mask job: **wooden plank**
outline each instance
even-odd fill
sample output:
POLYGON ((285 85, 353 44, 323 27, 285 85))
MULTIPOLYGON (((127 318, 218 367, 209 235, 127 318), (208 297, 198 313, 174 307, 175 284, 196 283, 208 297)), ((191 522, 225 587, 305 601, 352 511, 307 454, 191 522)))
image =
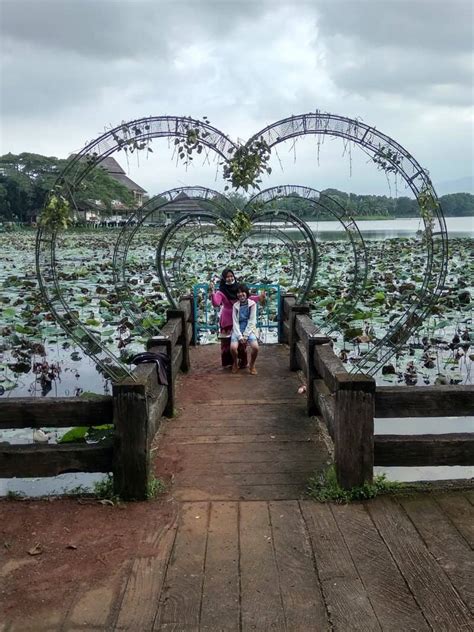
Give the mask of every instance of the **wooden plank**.
POLYGON ((187 322, 191 322, 193 314, 193 296, 188 296, 182 298, 179 302, 179 310, 183 311, 187 322))
POLYGON ((172 357, 172 375, 174 382, 181 368, 182 361, 183 355, 183 348, 179 345, 174 347, 173 346, 172 357))
POLYGON ((230 632, 239 630, 240 609, 239 604, 239 556, 238 533, 238 502, 214 502, 211 506, 204 577, 201 612, 200 630, 204 631, 223 630, 230 632))
POLYGON ((374 457, 375 465, 386 466, 459 465, 474 465, 474 433, 451 433, 453 434, 399 435, 376 435, 374 439, 374 457))
POLYGON ((154 623, 163 587, 164 580, 170 556, 176 538, 177 526, 175 522, 163 532, 157 540, 155 547, 154 554, 144 557, 139 557, 134 560, 132 568, 120 607, 116 625, 113 630, 122 631, 151 630, 154 623))
POLYGON ((359 575, 369 595, 369 599, 381 626, 384 631, 416 630, 419 632, 431 629, 427 624, 406 583, 384 542, 363 505, 354 503, 349 505, 331 505, 333 516, 348 548, 359 575))
POLYGON ((474 511, 473 507, 463 493, 447 493, 434 496, 436 501, 459 531, 472 549, 474 549, 474 511))
POLYGON ((182 331, 182 321, 180 317, 173 317, 175 318, 170 318, 161 330, 160 335, 166 337, 171 341, 171 345, 175 346, 177 343, 182 331))
POLYGON ((280 472, 264 473, 246 472, 248 473, 220 473, 217 477, 211 466, 208 470, 201 470, 197 472, 186 470, 176 473, 174 480, 174 485, 185 486, 195 486, 198 481, 200 485, 212 485, 233 486, 238 487, 242 486, 263 485, 296 485, 305 486, 308 480, 314 473, 314 469, 310 467, 305 470, 280 472))
POLYGON ((295 327, 298 338, 300 340, 305 344, 308 342, 309 338, 319 335, 321 333, 319 329, 307 314, 298 314, 295 318, 295 327))
MULTIPOLYGON (((187 458, 191 455, 198 461, 202 463, 206 463, 213 460, 217 463, 234 461, 244 463, 259 462, 277 460, 283 462, 290 462, 307 460, 314 456, 316 458, 314 445, 305 443, 295 442, 282 445, 276 444, 270 444, 246 445, 244 451, 239 444, 220 444, 182 445, 173 450, 179 453, 181 457, 187 458)), ((166 455, 166 446, 163 446, 162 455, 166 455)))
POLYGON ((148 417, 149 427, 148 438, 149 444, 153 439, 161 424, 161 419, 167 406, 168 398, 168 390, 166 386, 162 385, 157 385, 157 390, 153 393, 148 395, 148 417))
POLYGON ((289 336, 288 340, 289 350, 289 363, 290 371, 298 370, 299 368, 296 356, 296 345, 298 341, 298 337, 295 326, 297 314, 309 314, 309 305, 295 305, 291 307, 289 317, 289 336))
MULTIPOLYGON (((266 444, 270 443, 275 444, 282 444, 298 442, 312 442, 313 438, 306 433, 281 433, 278 435, 274 434, 270 435, 268 433, 258 434, 254 434, 248 433, 235 435, 219 434, 214 434, 196 435, 189 437, 178 437, 173 434, 173 444, 178 446, 185 445, 218 444, 254 444, 261 443, 266 444)), ((168 433, 166 436, 171 437, 168 433)))
POLYGON ((316 566, 326 605, 330 613, 333 629, 337 632, 346 632, 350 630, 358 630, 367 632, 381 629, 369 599, 369 595, 360 578, 349 551, 339 530, 329 505, 323 504, 316 504, 312 501, 304 501, 300 504, 311 540, 316 566))
POLYGON ((200 608, 209 516, 209 503, 186 503, 181 508, 181 513, 174 547, 166 575, 153 630, 158 630, 162 632, 199 629, 200 608))
POLYGON ((295 433, 296 439, 300 434, 309 433, 312 435, 316 432, 314 420, 310 419, 301 421, 297 418, 287 420, 283 419, 271 420, 260 418, 251 423, 242 419, 229 420, 223 419, 220 424, 217 420, 212 420, 208 423, 201 419, 190 419, 186 424, 186 420, 180 417, 176 417, 173 421, 173 424, 166 424, 163 431, 164 436, 175 437, 183 437, 190 438, 194 436, 223 435, 266 434, 269 439, 273 435, 295 433))
POLYGON ((317 345, 314 350, 314 364, 317 376, 324 380, 331 392, 335 391, 337 387, 336 375, 339 373, 344 374, 348 373, 343 363, 335 354, 333 348, 329 345, 317 345))
MULTIPOLYGON (((399 501, 420 534, 428 549, 443 569, 470 610, 474 612, 474 554, 472 549, 456 529, 447 515, 432 498, 423 496, 415 497, 400 497, 399 501)), ((472 511, 470 523, 474 524, 474 511, 472 511)))
POLYGON ((239 501, 272 501, 297 500, 303 497, 305 489, 302 485, 262 485, 242 486, 238 487, 234 486, 200 486, 196 485, 193 487, 182 487, 178 486, 173 489, 173 498, 181 502, 190 501, 221 501, 223 502, 241 500, 239 501))
POLYGON ((241 615, 242 631, 253 630, 286 630, 285 620, 280 589, 275 579, 279 575, 275 559, 272 542, 272 532, 269 517, 267 502, 240 502, 240 522, 239 526, 240 544, 241 602, 241 615))
POLYGON ((0 445, 0 478, 23 477, 38 477, 55 476, 69 472, 111 472, 113 463, 113 449, 111 444, 105 442, 100 444, 60 444, 54 445, 34 444, 0 445))
POLYGON ((282 315, 285 321, 289 319, 289 317, 291 309, 296 303, 296 298, 295 296, 291 294, 287 294, 282 297, 282 315))
POLYGON ((345 489, 349 489, 355 486, 360 486, 367 482, 371 482, 373 477, 374 453, 374 404, 373 393, 354 390, 337 390, 335 398, 334 431, 334 456, 337 478, 340 485, 345 489))
POLYGON ((0 429, 27 428, 62 427, 100 425, 112 423, 113 413, 112 396, 98 396, 91 400, 79 398, 14 398, 0 399, 0 429))
POLYGON ((288 343, 289 337, 290 326, 288 321, 286 320, 282 322, 281 327, 281 333, 282 339, 278 342, 288 343))
POLYGON ((308 367, 307 350, 305 345, 302 341, 298 341, 295 346, 295 365, 298 369, 302 370, 305 376, 308 377, 308 367))
POLYGON ((313 380, 316 400, 317 405, 327 427, 330 435, 333 440, 335 436, 335 394, 330 393, 324 381, 319 379, 317 380, 313 380))
POLYGON ((217 462, 210 460, 195 465, 192 469, 187 471, 191 473, 195 472, 195 477, 212 473, 216 476, 229 474, 246 475, 256 475, 260 474, 272 476, 284 473, 314 472, 318 465, 319 461, 316 456, 312 459, 297 460, 293 459, 285 461, 280 460, 278 461, 272 460, 260 462, 217 462))
POLYGON ((375 414, 377 418, 396 417, 433 417, 474 415, 474 385, 438 385, 440 386, 412 387, 391 386, 387 387, 377 387, 375 399, 375 414))
POLYGON ((317 578, 313 562, 311 546, 299 505, 297 501, 282 501, 277 503, 271 502, 269 506, 275 556, 278 572, 278 577, 285 616, 286 626, 288 630, 305 632, 309 630, 315 630, 320 631, 329 630, 330 626, 321 590, 317 578))
POLYGON ((466 606, 439 565, 429 551, 417 532, 413 524, 395 500, 381 497, 367 505, 368 510, 376 526, 390 551, 408 586, 428 622, 434 630, 468 630, 472 623, 472 619, 466 606))

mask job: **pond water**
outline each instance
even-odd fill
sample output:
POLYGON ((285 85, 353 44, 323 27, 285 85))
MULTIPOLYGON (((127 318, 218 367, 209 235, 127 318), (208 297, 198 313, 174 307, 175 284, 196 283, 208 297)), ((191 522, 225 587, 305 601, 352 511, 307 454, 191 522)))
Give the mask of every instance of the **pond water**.
MULTIPOLYGON (((50 319, 47 311, 41 305, 35 276, 34 253, 35 232, 23 231, 0 237, 0 397, 80 396, 85 392, 110 394, 110 381, 97 371, 96 366, 50 319), (53 378, 48 382, 41 367, 46 360, 53 378)), ((405 349, 393 362, 395 373, 376 377, 379 384, 404 384, 404 373, 407 362, 415 362, 418 372, 418 385, 431 384, 441 377, 448 383, 472 383, 473 346, 465 343, 466 350, 456 355, 451 342, 456 331, 465 332, 472 342, 472 301, 460 305, 456 299, 461 291, 474 298, 474 261, 473 257, 474 217, 446 218, 452 246, 445 296, 437 315, 433 316, 416 338, 417 346, 405 349), (427 361, 420 340, 423 335, 434 341, 429 350, 433 357, 427 361)), ((114 300, 110 261, 118 230, 104 230, 81 234, 72 232, 58 251, 63 252, 62 268, 64 283, 71 303, 83 319, 88 321, 107 346, 127 361, 132 354, 142 350, 144 338, 120 324, 125 316, 114 300)), ((372 276, 377 271, 377 278, 371 279, 367 296, 356 309, 361 313, 350 324, 356 327, 364 326, 364 319, 369 319, 377 335, 387 326, 394 308, 391 276, 396 277, 398 284, 419 283, 412 275, 412 268, 418 265, 409 252, 418 242, 410 241, 422 227, 417 219, 358 221, 358 225, 369 244, 372 276), (376 241, 385 240, 381 249, 376 241), (380 296, 374 304, 373 296, 380 296)), ((329 299, 324 293, 348 281, 342 274, 349 258, 339 222, 315 222, 310 224, 322 243, 317 295, 311 298, 317 314, 323 314, 329 299)), ((141 235, 131 250, 130 274, 138 279, 135 288, 136 300, 152 322, 160 323, 167 304, 154 269, 154 233, 141 235)), ((0 479, 0 495, 17 491, 32 495, 55 493, 81 485, 89 486, 103 475, 67 474, 49 479, 0 479)), ((376 420, 376 433, 434 433, 474 431, 474 417, 441 419, 376 420)), ((388 475, 399 480, 427 480, 439 478, 471 478, 474 468, 450 468, 384 468, 388 475)), ((29 443, 32 439, 32 429, 0 432, 0 442, 29 443)), ((252 252, 240 261, 244 278, 249 278, 261 264, 260 254, 252 252)), ((365 347, 342 341, 339 347, 349 347, 349 356, 355 358, 365 347)), ((277 262, 269 277, 275 280, 284 273, 285 264, 277 262)), ((203 260, 186 262, 198 275, 203 260)), ((52 430, 51 442, 60 437, 60 433, 52 430)), ((217 271, 223 266, 220 259, 217 271)))
MULTIPOLYGON (((371 240, 378 240, 402 237, 412 237, 416 235, 417 231, 422 230, 424 225, 422 220, 418 218, 396 218, 387 220, 357 220, 356 223, 364 239, 371 240)), ((446 224, 449 236, 455 238, 474 238, 474 217, 468 216, 466 217, 450 217, 446 218, 446 224)), ((319 234, 319 239, 323 241, 339 240, 344 229, 340 223, 336 221, 322 221, 318 222, 307 222, 313 232, 319 234)))

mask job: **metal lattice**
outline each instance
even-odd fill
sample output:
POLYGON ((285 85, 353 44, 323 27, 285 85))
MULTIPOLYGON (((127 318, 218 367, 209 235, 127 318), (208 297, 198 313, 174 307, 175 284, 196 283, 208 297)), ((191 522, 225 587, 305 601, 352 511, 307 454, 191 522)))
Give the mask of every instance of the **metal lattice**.
MULTIPOLYGON (((359 121, 336 115, 317 112, 289 117, 269 125, 250 138, 247 146, 262 138, 270 149, 284 141, 307 135, 340 137, 346 142, 353 142, 371 157, 373 161, 384 169, 400 176, 417 199, 424 224, 423 243, 426 249, 426 263, 422 284, 412 305, 394 322, 389 330, 363 358, 355 370, 373 374, 399 349, 430 312, 440 296, 446 275, 447 257, 447 232, 442 210, 428 174, 407 150, 385 134, 359 121)), ((70 160, 54 187, 75 207, 75 194, 85 177, 106 158, 115 152, 131 153, 146 148, 149 141, 155 138, 168 138, 180 142, 187 139, 190 129, 197 134, 200 144, 213 151, 222 164, 229 164, 239 146, 209 123, 185 117, 164 116, 138 119, 107 131, 70 160)), ((56 251, 57 230, 39 226, 36 244, 36 262, 39 285, 46 303, 57 321, 105 373, 116 379, 129 370, 71 310, 61 284, 61 273, 56 251)), ((114 253, 114 278, 120 301, 138 327, 144 327, 127 280, 126 265, 128 249, 145 218, 161 210, 174 200, 180 189, 174 189, 154 198, 136 212, 120 234, 114 253)), ((320 193, 317 206, 331 212, 343 225, 352 245, 355 263, 354 281, 348 291, 348 299, 334 318, 333 326, 342 315, 349 312, 361 289, 366 275, 367 263, 362 239, 356 225, 331 198, 324 199, 320 193)), ((232 213, 231 205, 220 194, 195 186, 188 194, 204 203, 206 212, 218 211, 219 216, 229 217, 232 213)), ((290 246, 288 236, 271 216, 256 212, 253 238, 260 238, 269 231, 275 239, 290 246)), ((313 189, 289 186, 270 189, 255 196, 251 201, 266 204, 271 199, 296 192, 308 200, 315 195, 313 189)), ((308 280, 315 277, 317 259, 315 253, 313 263, 304 264, 306 271, 296 279, 303 289, 299 296, 305 297, 308 280)), ((198 243, 192 236, 186 236, 178 255, 181 268, 186 260, 186 252, 198 243)), ((159 273, 165 274, 159 262, 168 252, 164 246, 162 226, 158 225, 157 236, 161 235, 157 249, 159 273)), ((302 222, 297 229, 308 243, 315 248, 314 237, 309 237, 302 222)), ((279 216, 285 222, 295 222, 298 218, 289 214, 279 216)), ((216 236, 215 224, 213 230, 206 228, 209 240, 216 236)), ((298 262, 293 256, 292 265, 298 268, 298 262)), ((184 218, 180 226, 190 226, 184 218)))

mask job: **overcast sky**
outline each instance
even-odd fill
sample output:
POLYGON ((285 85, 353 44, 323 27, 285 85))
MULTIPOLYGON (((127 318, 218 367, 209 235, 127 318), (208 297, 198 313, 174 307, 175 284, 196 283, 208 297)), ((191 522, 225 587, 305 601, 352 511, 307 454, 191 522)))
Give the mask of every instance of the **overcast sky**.
MULTIPOLYGON (((339 0, 287 1, 197 0, 0 0, 1 48, 1 128, 0 153, 26 151, 65 157, 102 133, 104 128, 147 115, 188 115, 201 119, 205 114, 216 127, 234 138, 243 140, 270 123, 290 115, 320 110, 360 119, 399 141, 430 173, 435 184, 471 176, 473 159, 473 3, 469 0, 339 0)), ((313 146, 301 142, 300 152, 280 151, 285 170, 275 169, 267 184, 294 183, 322 188, 333 187, 359 192, 387 193, 387 182, 366 159, 354 154, 350 166, 341 144, 329 143, 316 163, 313 146)), ((129 166, 129 174, 152 194, 182 184, 200 184, 222 189, 214 166, 197 166, 183 174, 183 166, 176 166, 164 141, 155 141, 153 159, 129 166)))

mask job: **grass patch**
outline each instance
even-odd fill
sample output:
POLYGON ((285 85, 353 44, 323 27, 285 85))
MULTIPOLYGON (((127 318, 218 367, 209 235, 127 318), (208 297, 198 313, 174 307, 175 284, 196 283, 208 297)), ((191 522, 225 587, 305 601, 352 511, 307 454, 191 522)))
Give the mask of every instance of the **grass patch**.
POLYGON ((93 489, 94 494, 98 499, 103 500, 110 500, 114 504, 118 503, 120 499, 114 492, 114 485, 112 476, 109 475, 102 480, 95 483, 93 489))
MULTIPOLYGON (((113 477, 108 475, 105 479, 94 484, 94 495, 101 500, 108 500, 115 504, 120 504, 120 499, 114 492, 113 477)), ((147 499, 150 500, 155 498, 164 492, 166 489, 165 483, 160 479, 152 475, 149 480, 147 486, 147 499)))
POLYGON ((152 475, 148 481, 147 490, 147 499, 153 499, 164 492, 166 489, 165 483, 160 479, 152 475))
POLYGON ((307 490, 310 497, 320 502, 325 502, 348 503, 352 501, 364 500, 373 498, 379 495, 398 492, 404 489, 405 485, 399 482, 395 482, 387 480, 385 474, 375 476, 372 483, 346 490, 340 487, 338 483, 334 466, 332 464, 323 474, 311 478, 308 482, 307 490))

